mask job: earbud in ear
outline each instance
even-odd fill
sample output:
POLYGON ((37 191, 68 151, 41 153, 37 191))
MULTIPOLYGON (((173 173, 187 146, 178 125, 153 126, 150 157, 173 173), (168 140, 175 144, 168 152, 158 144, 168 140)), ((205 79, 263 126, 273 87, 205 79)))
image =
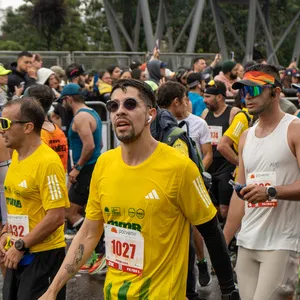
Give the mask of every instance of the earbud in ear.
POLYGON ((150 115, 147 121, 148 124, 152 121, 153 117, 151 116, 150 115))

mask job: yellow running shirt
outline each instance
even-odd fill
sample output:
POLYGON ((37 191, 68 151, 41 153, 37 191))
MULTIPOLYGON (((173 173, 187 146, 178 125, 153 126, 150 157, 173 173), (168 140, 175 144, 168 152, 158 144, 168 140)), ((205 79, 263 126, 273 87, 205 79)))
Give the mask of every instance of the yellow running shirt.
POLYGON ((106 250, 116 246, 116 252, 125 256, 133 258, 140 264, 139 258, 143 257, 143 268, 141 276, 109 267, 104 288, 104 299, 119 299, 180 300, 185 299, 190 229, 190 224, 197 225, 207 222, 215 216, 216 211, 208 195, 197 167, 189 158, 182 155, 175 149, 165 144, 159 143, 157 147, 151 156, 142 163, 136 166, 127 166, 122 159, 120 147, 105 153, 99 158, 95 167, 91 181, 89 198, 86 210, 86 217, 91 220, 103 220, 106 228, 110 226, 111 235, 116 234, 116 240, 110 240, 106 234, 106 250), (142 235, 145 244, 139 242, 135 245, 122 243, 118 241, 120 233, 131 235, 142 235), (139 257, 135 259, 135 253, 140 253, 139 257))
POLYGON ((242 134, 245 130, 249 128, 248 121, 248 120, 245 114, 246 112, 238 112, 233 119, 233 120, 229 127, 225 132, 224 135, 229 137, 233 142, 233 147, 237 154, 238 152, 238 146, 240 138, 242 134))
MULTIPOLYGON (((35 152, 25 159, 20 161, 18 159, 18 153, 14 151, 12 157, 12 161, 7 173, 4 184, 4 188, 8 215, 8 229, 10 233, 10 237, 15 240, 24 236, 34 228, 46 216, 46 210, 63 207, 69 207, 69 203, 65 180, 65 172, 59 157, 50 147, 43 143, 35 151, 35 152)), ((41 243, 30 248, 30 253, 38 252, 65 247, 64 230, 63 224, 57 230, 41 243)))

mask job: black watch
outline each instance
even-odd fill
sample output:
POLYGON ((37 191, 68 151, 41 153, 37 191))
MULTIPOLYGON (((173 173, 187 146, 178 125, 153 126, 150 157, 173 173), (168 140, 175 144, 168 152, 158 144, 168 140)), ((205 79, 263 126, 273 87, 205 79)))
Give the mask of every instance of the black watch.
POLYGON ((29 248, 26 248, 25 245, 24 241, 22 239, 18 239, 15 243, 15 245, 14 243, 16 249, 19 251, 29 252, 29 248))
POLYGON ((276 199, 277 193, 277 189, 276 191, 275 187, 271 186, 268 186, 266 190, 266 192, 269 198, 269 200, 276 199))

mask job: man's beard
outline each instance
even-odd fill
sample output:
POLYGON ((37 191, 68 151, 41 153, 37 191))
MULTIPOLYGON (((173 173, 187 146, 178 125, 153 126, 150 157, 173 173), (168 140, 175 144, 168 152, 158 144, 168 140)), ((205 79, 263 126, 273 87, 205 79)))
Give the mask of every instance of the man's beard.
POLYGON ((233 80, 237 79, 237 76, 239 75, 230 73, 230 79, 233 80))
POLYGON ((140 133, 136 134, 134 128, 132 128, 132 130, 128 133, 126 135, 118 134, 116 130, 115 132, 118 139, 125 144, 129 144, 134 142, 140 138, 142 134, 142 130, 140 133))

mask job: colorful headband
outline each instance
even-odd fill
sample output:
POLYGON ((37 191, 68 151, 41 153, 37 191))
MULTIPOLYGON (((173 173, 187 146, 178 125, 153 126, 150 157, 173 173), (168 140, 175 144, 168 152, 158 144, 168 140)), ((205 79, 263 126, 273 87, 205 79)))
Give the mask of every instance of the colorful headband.
POLYGON ((274 85, 275 83, 275 78, 272 76, 263 72, 259 71, 249 71, 244 74, 243 81, 246 80, 248 80, 256 83, 259 85, 271 84, 274 85))

